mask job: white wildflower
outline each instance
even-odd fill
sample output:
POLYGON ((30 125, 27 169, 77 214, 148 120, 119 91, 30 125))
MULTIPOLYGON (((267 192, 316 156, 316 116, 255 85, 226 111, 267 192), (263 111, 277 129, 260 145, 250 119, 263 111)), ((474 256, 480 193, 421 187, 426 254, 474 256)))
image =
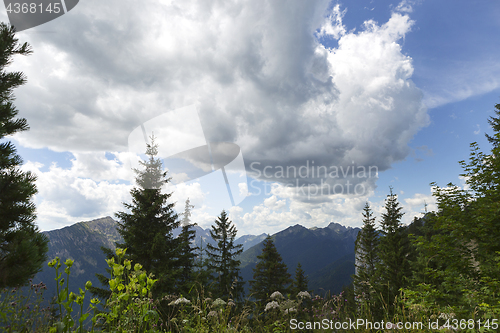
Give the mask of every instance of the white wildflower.
POLYGON ((305 298, 309 298, 310 300, 311 296, 307 291, 302 291, 298 293, 297 296, 297 297, 302 299, 305 298))
POLYGON ((219 298, 217 298, 213 303, 214 306, 220 306, 222 307, 226 305, 226 302, 223 300, 219 298))
POLYGON ((297 304, 295 301, 289 300, 284 300, 280 305, 280 307, 281 311, 282 311, 287 314, 287 313, 295 311, 295 310, 290 311, 290 309, 295 309, 295 308, 297 304))
POLYGON ((275 291, 275 292, 271 294, 270 298, 274 300, 280 300, 284 298, 282 294, 278 291, 275 291))
POLYGON ((183 304, 189 304, 190 302, 189 300, 183 297, 180 298, 176 300, 175 300, 174 304, 176 305, 183 304))
POLYGON ((275 308, 279 308, 279 304, 275 301, 272 301, 268 303, 267 304, 265 308, 265 311, 267 311, 271 310, 275 308))
POLYGON ((455 314, 453 313, 442 313, 444 312, 440 313, 439 318, 442 319, 446 320, 453 319, 455 318, 455 314))

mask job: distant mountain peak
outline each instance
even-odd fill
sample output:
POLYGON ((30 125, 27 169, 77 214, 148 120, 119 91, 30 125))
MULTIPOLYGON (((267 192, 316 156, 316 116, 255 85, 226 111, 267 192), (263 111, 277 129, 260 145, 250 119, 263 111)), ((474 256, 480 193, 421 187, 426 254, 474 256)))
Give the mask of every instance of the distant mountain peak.
MULTIPOLYGON (((289 273, 293 273, 299 262, 310 279, 309 284, 310 289, 323 293, 325 289, 336 293, 340 292, 343 285, 351 283, 351 275, 355 272, 354 253, 354 245, 359 229, 346 227, 336 223, 332 223, 324 227, 307 228, 299 224, 291 226, 273 235, 273 241, 284 262, 287 266, 289 273)), ((263 246, 262 242, 244 252, 237 258, 241 261, 241 274, 245 281, 251 280, 253 275, 253 269, 258 261, 257 256, 261 254, 263 246)))
POLYGON ((243 249, 245 250, 261 242, 269 236, 265 233, 263 233, 259 235, 244 235, 236 239, 235 242, 236 245, 241 244, 243 245, 243 249))
POLYGON ((293 226, 290 226, 287 228, 273 235, 273 237, 276 235, 283 233, 284 234, 300 233, 304 231, 304 230, 308 231, 310 230, 299 224, 297 224, 293 226))
POLYGON ((333 230, 336 232, 344 232, 350 229, 351 229, 351 227, 347 227, 340 224, 338 223, 332 222, 326 227, 333 230))
POLYGON ((299 230, 300 228, 300 230, 304 229, 308 229, 303 226, 299 224, 297 224, 293 226, 288 227, 290 228, 299 230))
POLYGON ((349 226, 345 226, 341 224, 333 222, 331 222, 328 226, 324 227, 319 227, 315 226, 313 227, 307 228, 299 224, 294 225, 287 228, 280 232, 296 232, 304 230, 304 229, 312 231, 324 231, 329 229, 338 233, 342 233, 347 231, 353 229, 353 228, 349 226))
POLYGON ((109 216, 101 218, 86 222, 82 222, 76 223, 90 230, 99 233, 103 235, 114 245, 115 242, 122 242, 122 239, 117 229, 117 223, 114 219, 109 216))

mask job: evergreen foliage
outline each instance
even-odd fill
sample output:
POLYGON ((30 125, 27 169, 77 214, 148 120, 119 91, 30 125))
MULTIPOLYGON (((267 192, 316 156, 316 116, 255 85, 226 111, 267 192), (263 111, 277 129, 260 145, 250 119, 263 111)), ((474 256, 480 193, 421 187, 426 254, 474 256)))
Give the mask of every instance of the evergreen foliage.
POLYGON ((250 288, 251 296, 259 302, 263 302, 267 300, 273 292, 279 291, 283 295, 290 294, 290 284, 293 282, 285 264, 277 250, 271 237, 269 235, 264 242, 264 247, 261 254, 257 257, 259 260, 253 270, 254 272, 253 279, 250 283, 250 288))
POLYGON ((299 292, 304 291, 308 291, 308 279, 306 275, 305 276, 305 271, 303 270, 300 261, 297 265, 297 267, 295 272, 295 276, 292 287, 292 297, 296 297, 299 292))
POLYGON ((177 215, 173 210, 174 204, 167 202, 172 193, 161 193, 161 187, 171 180, 163 170, 161 160, 157 158, 158 148, 154 141, 154 136, 151 136, 151 143, 147 145, 146 155, 150 158, 146 161, 140 162, 144 169, 142 170, 134 169, 137 175, 136 180, 138 186, 131 189, 132 204, 124 203, 124 205, 130 212, 119 212, 115 214, 118 219, 118 230, 123 239, 124 243, 116 246, 128 249, 127 253, 129 259, 141 264, 144 270, 152 273, 158 279, 154 289, 155 296, 173 292, 179 272, 179 263, 178 250, 180 246, 180 238, 174 238, 172 232, 180 223, 177 215))
MULTIPOLYGON (((36 208, 31 198, 38 192, 35 185, 36 176, 30 172, 21 172, 22 159, 16 152, 14 145, 9 141, 0 142, 0 288, 20 286, 24 284, 40 270, 45 259, 48 248, 48 239, 40 233, 35 223, 36 215, 36 208)), ((0 140, 10 135, 30 129, 25 118, 16 118, 18 111, 13 103, 14 99, 13 90, 27 82, 25 75, 21 72, 6 72, 5 68, 11 64, 13 55, 28 55, 33 52, 27 43, 20 45, 15 35, 15 29, 0 22, 0 140)))
POLYGON ((196 232, 193 228, 194 224, 191 223, 191 211, 194 206, 190 204, 189 197, 185 203, 185 208, 182 221, 182 231, 178 237, 180 242, 179 253, 178 252, 180 271, 177 283, 178 285, 178 291, 182 294, 187 294, 193 285, 194 275, 194 269, 196 253, 195 252, 197 248, 191 244, 194 242, 196 232))
POLYGON ((402 210, 397 199, 397 195, 394 194, 391 187, 385 203, 385 211, 382 215, 381 228, 381 232, 382 236, 379 243, 379 256, 380 260, 376 268, 379 281, 379 293, 387 306, 391 307, 397 295, 399 295, 399 289, 405 286, 405 277, 410 275, 410 268, 407 256, 409 252, 409 241, 403 225, 401 221, 403 214, 402 210))
MULTIPOLYGON (((495 105, 495 111, 496 117, 489 117, 488 122, 493 129, 495 133, 500 133, 500 103, 499 103, 495 105)), ((495 146, 495 147, 499 145, 500 141, 500 137, 499 139, 496 135, 491 136, 489 134, 485 133, 485 135, 489 142, 495 146)))
POLYGON ((491 318, 500 315, 500 304, 497 299, 500 292, 500 214, 500 147, 498 143, 500 139, 500 104, 496 104, 497 116, 488 119, 494 131, 494 136, 486 136, 494 146, 489 154, 483 153, 476 142, 472 143, 469 162, 459 161, 464 171, 463 176, 469 189, 463 189, 451 183, 443 188, 432 183, 439 210, 427 216, 424 225, 427 235, 418 237, 414 242, 419 254, 414 264, 414 271, 420 270, 421 274, 414 274, 411 285, 407 292, 412 302, 423 304, 432 311, 448 307, 460 318, 464 318, 473 313, 479 318, 491 318), (432 227, 432 232, 428 231, 432 227))
POLYGON ((215 296, 225 299, 229 299, 232 294, 232 299, 241 299, 243 292, 243 283, 239 273, 240 261, 235 258, 243 252, 243 246, 234 244, 237 232, 235 225, 229 219, 224 209, 216 220, 210 231, 211 236, 216 243, 216 247, 208 243, 206 251, 209 260, 208 264, 208 268, 214 272, 215 278, 213 292, 215 296))
POLYGON ((358 234, 355 244, 356 266, 356 273, 353 278, 354 291, 359 300, 370 303, 371 312, 375 312, 379 308, 378 301, 379 298, 376 293, 377 282, 376 275, 376 268, 380 261, 378 252, 379 248, 379 237, 375 222, 375 218, 371 209, 367 201, 364 207, 363 212, 363 225, 362 229, 358 234))

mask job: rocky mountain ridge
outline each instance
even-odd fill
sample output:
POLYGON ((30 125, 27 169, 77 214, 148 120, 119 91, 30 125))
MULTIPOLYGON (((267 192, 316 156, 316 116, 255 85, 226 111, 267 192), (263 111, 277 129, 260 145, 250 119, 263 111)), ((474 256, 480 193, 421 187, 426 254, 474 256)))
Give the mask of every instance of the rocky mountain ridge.
MULTIPOLYGON (((311 290, 331 290, 335 292, 339 291, 342 285, 350 283, 350 277, 354 272, 354 242, 359 229, 347 227, 332 222, 328 227, 309 229, 297 224, 273 235, 276 246, 288 268, 290 274, 294 275, 296 266, 299 261, 309 278, 311 290)), ((116 242, 121 242, 121 238, 116 228, 116 221, 110 217, 106 217, 86 222, 80 222, 70 226, 55 230, 43 232, 50 239, 48 255, 49 261, 58 255, 63 263, 68 258, 72 258, 75 262, 71 270, 70 283, 70 289, 75 292, 89 280, 96 286, 101 286, 94 273, 107 275, 105 257, 101 250, 101 246, 114 249, 116 242)), ((259 235, 245 235, 238 238, 235 243, 243 245, 245 250, 239 258, 242 262, 241 271, 245 281, 251 280, 253 276, 252 269, 257 261, 257 257, 262 251, 262 241, 266 238, 267 234, 259 235)), ((47 284, 48 290, 47 297, 55 293, 55 272, 45 264, 42 271, 37 274, 33 280, 34 284, 42 281, 47 284)), ((215 244, 208 230, 195 225, 196 237, 193 245, 205 248, 207 243, 215 244)), ((180 233, 180 228, 174 231, 174 237, 180 233)))

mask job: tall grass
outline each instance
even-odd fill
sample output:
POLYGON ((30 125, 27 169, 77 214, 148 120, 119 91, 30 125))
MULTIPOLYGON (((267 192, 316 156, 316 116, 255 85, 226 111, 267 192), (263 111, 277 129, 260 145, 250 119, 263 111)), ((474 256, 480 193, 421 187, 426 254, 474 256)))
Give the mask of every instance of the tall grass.
MULTIPOLYGON (((143 271, 141 266, 123 258, 126 250, 116 249, 117 261, 110 259, 108 263, 112 273, 109 284, 112 294, 110 298, 104 305, 104 312, 97 311, 97 306, 101 301, 93 297, 89 309, 83 309, 83 302, 91 285, 89 281, 77 295, 69 291, 72 260, 65 261, 64 277, 58 257, 48 264, 55 269, 57 294, 52 308, 42 306, 44 285, 29 285, 28 293, 22 293, 19 289, 3 290, 0 295, 0 331, 5 332, 79 332, 210 332, 295 332, 299 331, 316 332, 334 331, 345 332, 479 332, 477 324, 472 329, 470 322, 457 318, 451 307, 440 310, 436 307, 419 302, 419 298, 408 291, 403 292, 391 302, 380 298, 381 316, 377 319, 371 311, 372 305, 360 297, 354 298, 352 293, 341 292, 337 295, 314 295, 304 290, 297 295, 285 295, 275 292, 262 304, 249 300, 238 302, 230 298, 226 301, 219 298, 213 300, 198 283, 187 296, 169 295, 159 300, 153 299, 151 291, 156 281, 152 276, 143 271), (456 329, 445 324, 453 324, 454 319, 459 324, 456 329), (353 327, 352 322, 358 324, 361 319, 366 324, 353 327), (422 326, 410 326, 422 322, 422 326), (165 304, 160 310, 159 303, 165 304), (397 328, 398 322, 402 328, 397 328)), ((489 329, 483 328, 481 332, 498 331, 491 324, 489 329)))

